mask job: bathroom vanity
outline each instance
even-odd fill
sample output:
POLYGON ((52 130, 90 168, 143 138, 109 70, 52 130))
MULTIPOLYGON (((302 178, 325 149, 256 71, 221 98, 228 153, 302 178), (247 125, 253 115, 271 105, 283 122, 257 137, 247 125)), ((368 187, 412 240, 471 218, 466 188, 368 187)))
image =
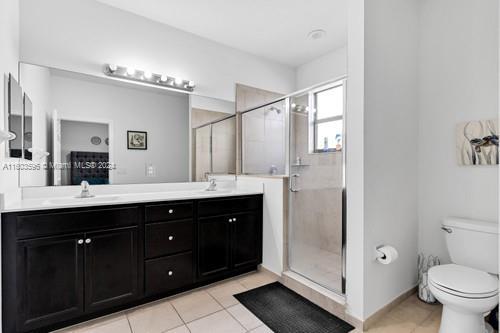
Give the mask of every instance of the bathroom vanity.
POLYGON ((150 202, 145 199, 133 202, 73 207, 35 207, 12 209, 2 213, 2 288, 3 333, 49 331, 184 291, 256 269, 262 260, 262 194, 240 194, 210 197, 195 195, 191 198, 160 200, 158 196, 150 202))

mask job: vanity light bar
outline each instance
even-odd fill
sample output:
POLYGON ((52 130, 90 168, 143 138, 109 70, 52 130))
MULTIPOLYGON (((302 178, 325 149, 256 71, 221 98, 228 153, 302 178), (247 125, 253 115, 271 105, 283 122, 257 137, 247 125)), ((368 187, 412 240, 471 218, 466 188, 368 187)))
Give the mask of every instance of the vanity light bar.
POLYGON ((151 72, 139 70, 132 68, 110 64, 106 64, 103 71, 105 75, 112 77, 151 84, 164 87, 185 91, 192 92, 195 87, 195 82, 165 75, 156 74, 151 72))

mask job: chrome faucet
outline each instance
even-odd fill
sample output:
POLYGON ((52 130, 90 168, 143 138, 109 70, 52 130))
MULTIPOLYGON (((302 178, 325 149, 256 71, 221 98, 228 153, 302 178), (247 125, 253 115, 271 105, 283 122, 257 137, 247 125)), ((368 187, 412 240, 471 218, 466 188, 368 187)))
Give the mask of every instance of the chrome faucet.
POLYGON ((217 188, 216 180, 215 178, 211 178, 210 181, 210 183, 207 189, 205 190, 208 191, 215 191, 217 190, 216 186, 217 188))
POLYGON ((94 196, 90 194, 90 185, 88 182, 88 181, 83 180, 80 185, 81 185, 81 192, 79 196, 81 198, 89 198, 94 196))

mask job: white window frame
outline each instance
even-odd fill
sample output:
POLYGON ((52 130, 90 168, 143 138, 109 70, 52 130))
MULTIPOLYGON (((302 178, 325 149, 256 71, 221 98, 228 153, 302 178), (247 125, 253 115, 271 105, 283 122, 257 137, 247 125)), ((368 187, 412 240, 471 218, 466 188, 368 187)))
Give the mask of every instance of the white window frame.
MULTIPOLYGON (((346 108, 346 79, 341 79, 343 80, 336 81, 325 86, 318 87, 318 88, 310 91, 308 96, 309 100, 309 104, 312 112, 309 112, 309 152, 314 154, 325 153, 330 153, 337 152, 336 148, 332 148, 325 151, 325 150, 317 146, 317 128, 319 124, 342 120, 344 120, 346 108), (343 87, 343 111, 342 115, 335 116, 317 120, 317 94, 327 90, 334 89, 341 86, 343 87)), ((342 142, 344 142, 345 125, 343 121, 342 136, 342 142)))

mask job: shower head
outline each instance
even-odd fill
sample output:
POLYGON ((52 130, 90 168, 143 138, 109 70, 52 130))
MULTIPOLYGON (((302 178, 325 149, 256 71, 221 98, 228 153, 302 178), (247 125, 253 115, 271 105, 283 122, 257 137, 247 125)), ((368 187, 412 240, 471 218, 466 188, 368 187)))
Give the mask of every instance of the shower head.
POLYGON ((282 110, 274 106, 272 106, 266 111, 271 112, 273 111, 276 112, 278 115, 281 114, 282 110))

